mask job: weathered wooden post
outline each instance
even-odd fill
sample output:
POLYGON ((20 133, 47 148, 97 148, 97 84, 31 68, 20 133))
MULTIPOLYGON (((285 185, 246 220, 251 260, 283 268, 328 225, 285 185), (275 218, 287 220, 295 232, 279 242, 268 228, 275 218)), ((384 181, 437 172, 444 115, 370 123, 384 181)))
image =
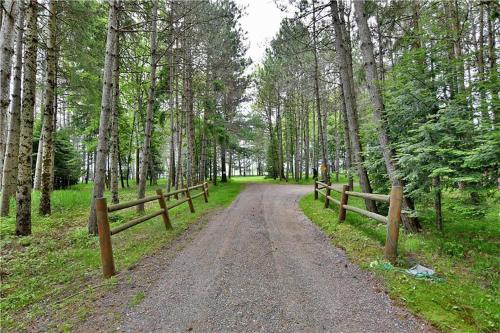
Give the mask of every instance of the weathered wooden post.
POLYGON ((401 218, 401 213, 403 192, 403 188, 400 186, 392 186, 390 197, 390 203, 388 217, 387 231, 385 247, 384 252, 386 259, 393 263, 395 262, 397 255, 397 249, 399 233, 399 225, 401 218))
POLYGON ((104 198, 98 198, 95 203, 96 205, 96 215, 97 219, 99 240, 100 246, 101 258, 103 274, 105 278, 109 278, 116 274, 115 269, 112 250, 110 227, 109 225, 108 214, 106 199, 104 198))
POLYGON ((189 190, 189 189, 190 188, 186 187, 185 193, 188 199, 188 202, 191 213, 194 213, 195 212, 194 207, 191 196, 189 190))
POLYGON ((331 193, 331 189, 330 186, 331 186, 330 182, 328 182, 326 190, 325 202, 324 206, 325 208, 329 208, 329 201, 330 203, 329 197, 331 193))
POLYGON ((346 210, 343 205, 347 205, 348 201, 348 196, 346 192, 347 191, 351 190, 350 189, 349 185, 343 185, 341 195, 340 205, 339 212, 339 222, 345 221, 346 215, 346 210))
POLYGON ((317 181, 314 181, 314 199, 316 200, 318 199, 318 195, 317 190, 318 192, 318 186, 317 181))
POLYGON ((167 230, 171 230, 172 228, 171 222, 169 218, 168 211, 168 209, 165 201, 165 197, 164 197, 161 189, 157 189, 155 193, 159 196, 158 201, 161 209, 165 210, 164 211, 162 214, 162 218, 165 226, 167 230))
POLYGON ((205 187, 205 183, 202 184, 202 189, 205 203, 208 203, 208 198, 207 191, 205 187))
POLYGON ((204 182, 205 186, 204 187, 206 190, 206 194, 208 198, 209 196, 209 189, 208 182, 204 182))

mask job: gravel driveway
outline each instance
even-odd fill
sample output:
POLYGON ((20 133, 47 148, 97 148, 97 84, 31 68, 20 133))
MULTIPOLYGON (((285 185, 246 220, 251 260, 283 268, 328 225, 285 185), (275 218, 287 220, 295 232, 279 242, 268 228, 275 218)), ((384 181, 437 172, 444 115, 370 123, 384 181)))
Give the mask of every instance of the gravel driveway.
POLYGON ((372 277, 349 262, 342 251, 332 246, 328 238, 300 212, 298 202, 301 196, 311 191, 313 186, 250 184, 237 198, 230 207, 210 221, 164 270, 149 289, 141 303, 127 311, 119 331, 136 332, 318 332, 397 332, 433 331, 430 327, 403 310, 393 305, 385 293, 380 291, 372 277))

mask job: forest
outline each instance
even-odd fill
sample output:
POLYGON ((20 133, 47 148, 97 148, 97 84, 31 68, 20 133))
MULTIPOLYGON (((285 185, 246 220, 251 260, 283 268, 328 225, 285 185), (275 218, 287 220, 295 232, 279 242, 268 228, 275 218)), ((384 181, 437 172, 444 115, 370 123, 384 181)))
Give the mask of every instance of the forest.
MULTIPOLYGON (((477 331, 492 332, 500 327, 498 292, 500 153, 500 82, 498 65, 500 18, 500 5, 495 0, 424 0, 414 1, 274 0, 274 4, 286 15, 259 63, 248 57, 248 36, 241 22, 246 6, 235 0, 152 0, 136 1, 0 0, 0 233, 2 290, 3 327, 23 330, 18 309, 26 309, 36 317, 44 311, 37 304, 50 293, 51 286, 68 283, 79 273, 78 282, 98 266, 96 198, 108 197, 111 204, 144 197, 160 186, 166 193, 208 181, 214 189, 214 207, 228 206, 248 181, 312 185, 315 180, 347 184, 366 193, 388 193, 392 184, 404 187, 402 222, 404 241, 429 239, 433 245, 418 247, 429 256, 445 254, 453 257, 450 266, 471 263, 474 271, 467 283, 481 285, 476 294, 486 299, 467 315, 477 331), (82 268, 35 282, 38 276, 64 263, 82 261, 82 268), (51 267, 50 254, 64 248, 57 265, 51 267), (25 282, 24 277, 33 265, 37 267, 25 282)), ((143 248, 134 248, 134 237, 120 239, 134 255, 117 254, 128 266, 157 248, 158 238, 151 238, 143 248)), ((387 211, 387 206, 368 199, 358 204, 373 213, 387 211)), ((182 224, 176 235, 194 220, 177 213, 182 224)), ((301 204, 307 216, 312 204, 307 196, 301 204)), ((149 208, 139 205, 136 212, 142 214, 149 208)), ((438 328, 451 331, 451 325, 438 328)))

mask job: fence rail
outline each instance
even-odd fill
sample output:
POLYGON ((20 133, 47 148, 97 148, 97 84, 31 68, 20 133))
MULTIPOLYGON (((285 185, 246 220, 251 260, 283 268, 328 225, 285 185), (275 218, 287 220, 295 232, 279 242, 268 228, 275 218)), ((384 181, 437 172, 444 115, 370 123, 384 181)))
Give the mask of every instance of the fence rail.
POLYGON ((339 223, 345 220, 347 211, 354 212, 364 216, 387 224, 387 232, 384 250, 384 255, 389 261, 394 262, 397 256, 397 248, 399 233, 399 226, 401 219, 401 209, 403 190, 401 186, 392 186, 390 195, 356 192, 351 190, 348 185, 337 185, 339 184, 330 185, 322 182, 316 181, 314 185, 314 197, 316 201, 320 195, 325 198, 324 207, 329 208, 331 201, 339 206, 339 223), (383 202, 389 203, 389 211, 387 216, 380 215, 354 206, 348 205, 348 197, 351 196, 383 202), (341 193, 340 200, 336 199, 331 196, 331 191, 341 193), (326 191, 320 191, 324 189, 326 191))
POLYGON ((208 202, 209 191, 208 190, 208 183, 205 182, 201 184, 177 190, 164 194, 161 189, 156 189, 156 195, 118 204, 108 206, 105 198, 100 198, 96 199, 96 210, 101 257, 103 274, 106 279, 116 274, 114 263, 111 240, 111 236, 121 232, 131 227, 161 215, 165 226, 167 230, 173 229, 172 227, 168 211, 173 208, 187 202, 191 213, 195 212, 193 203, 193 199, 202 195, 204 196, 204 201, 208 202), (157 200, 161 210, 149 214, 140 216, 110 230, 109 218, 108 213, 114 212, 139 205, 145 203, 149 202, 157 200), (184 193, 186 198, 178 200, 171 205, 167 206, 165 199, 181 193, 184 193), (201 188, 201 192, 191 196, 190 190, 201 188))

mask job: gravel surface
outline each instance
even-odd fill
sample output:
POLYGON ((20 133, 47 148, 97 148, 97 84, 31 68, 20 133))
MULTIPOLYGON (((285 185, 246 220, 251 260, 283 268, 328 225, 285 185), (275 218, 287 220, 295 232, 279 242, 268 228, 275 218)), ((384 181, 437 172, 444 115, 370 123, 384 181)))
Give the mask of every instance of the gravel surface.
POLYGON ((320 332, 411 332, 434 331, 431 327, 391 303, 387 295, 379 289, 370 275, 349 262, 342 251, 332 246, 328 238, 302 214, 298 206, 299 198, 311 190, 311 186, 250 184, 237 198, 229 208, 210 219, 207 225, 159 274, 156 280, 147 291, 144 299, 139 305, 127 308, 118 331, 135 332, 320 332))

